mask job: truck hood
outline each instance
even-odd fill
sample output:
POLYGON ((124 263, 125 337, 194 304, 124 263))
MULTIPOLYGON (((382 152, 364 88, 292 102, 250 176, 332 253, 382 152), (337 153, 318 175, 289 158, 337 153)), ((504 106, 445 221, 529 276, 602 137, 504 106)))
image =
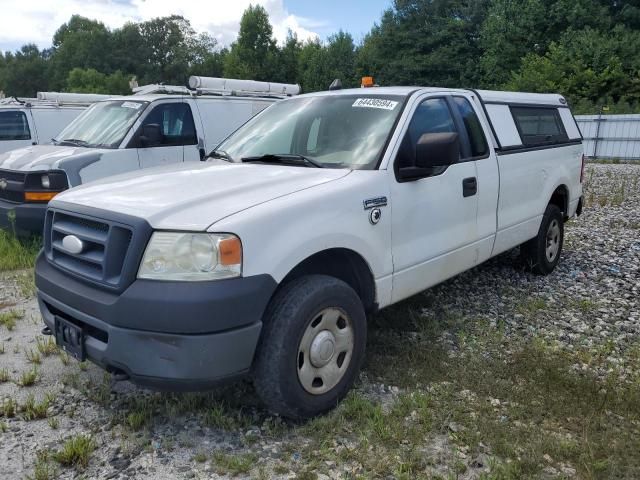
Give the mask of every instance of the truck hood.
POLYGON ((80 147, 49 145, 36 145, 7 152, 0 155, 0 169, 23 171, 37 171, 55 169, 59 167, 60 162, 72 156, 88 152, 95 153, 97 149, 89 149, 80 147))
POLYGON ((72 189, 57 196, 52 202, 52 206, 73 209, 73 203, 143 218, 155 229, 166 229, 203 231, 216 222, 230 215, 276 198, 339 179, 349 174, 351 170, 341 169, 325 169, 259 164, 232 164, 222 162, 218 163, 188 163, 151 169, 112 177, 72 189))

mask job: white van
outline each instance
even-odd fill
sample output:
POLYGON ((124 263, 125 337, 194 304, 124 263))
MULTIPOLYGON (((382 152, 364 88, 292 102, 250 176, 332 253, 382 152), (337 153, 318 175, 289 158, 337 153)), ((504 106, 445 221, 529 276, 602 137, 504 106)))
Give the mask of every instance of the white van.
POLYGON ((39 234, 42 230, 46 203, 63 190, 112 175, 175 163, 204 160, 216 145, 257 113, 278 100, 299 93, 299 86, 273 83, 199 77, 192 77, 189 82, 194 88, 163 86, 140 87, 134 96, 114 97, 96 103, 85 111, 58 134, 51 145, 37 145, 16 150, 0 155, 0 227, 13 229, 20 235, 39 234))
POLYGON ((222 142, 214 153, 220 165, 194 164, 107 179, 63 193, 51 202, 45 219, 44 248, 35 266, 39 303, 47 333, 55 334, 57 343, 80 360, 87 359, 137 383, 165 389, 197 389, 249 374, 259 395, 273 412, 296 418, 312 416, 332 408, 349 391, 365 355, 368 316, 519 245, 525 265, 538 274, 551 274, 561 258, 564 222, 581 212, 584 159, 581 134, 562 95, 412 87, 382 87, 315 93, 285 100, 269 107, 222 142))
POLYGON ((28 146, 48 143, 67 125, 84 111, 91 104, 110 97, 106 95, 82 94, 50 92, 38 92, 37 98, 21 99, 14 97, 0 100, 0 153, 28 146))

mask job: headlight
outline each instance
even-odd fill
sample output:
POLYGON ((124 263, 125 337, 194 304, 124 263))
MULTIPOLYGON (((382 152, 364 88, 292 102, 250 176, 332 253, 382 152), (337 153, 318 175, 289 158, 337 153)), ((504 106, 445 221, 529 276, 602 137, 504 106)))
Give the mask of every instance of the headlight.
POLYGON ((165 280, 198 281, 238 277, 241 273, 242 267, 242 247, 239 238, 234 235, 224 234, 162 232, 154 232, 147 246, 138 274, 138 278, 145 279, 165 280))
POLYGON ((51 188, 51 184, 49 176, 45 174, 46 175, 42 175, 41 178, 42 187, 46 189, 50 189, 51 188))

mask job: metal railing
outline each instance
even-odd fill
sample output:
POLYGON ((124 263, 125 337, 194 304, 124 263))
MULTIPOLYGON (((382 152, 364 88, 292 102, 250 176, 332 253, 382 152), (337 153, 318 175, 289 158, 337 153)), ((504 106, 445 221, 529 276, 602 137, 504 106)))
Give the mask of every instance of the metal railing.
POLYGON ((584 138, 583 143, 585 155, 590 158, 603 158, 631 160, 640 160, 640 114, 622 115, 590 115, 576 116, 576 120, 584 138))

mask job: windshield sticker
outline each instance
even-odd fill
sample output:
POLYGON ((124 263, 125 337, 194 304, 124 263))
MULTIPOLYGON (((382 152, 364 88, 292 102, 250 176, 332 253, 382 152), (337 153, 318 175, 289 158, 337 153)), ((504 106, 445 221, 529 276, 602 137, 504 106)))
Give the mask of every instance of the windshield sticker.
POLYGON ((352 107, 369 108, 373 108, 389 110, 393 110, 397 106, 399 102, 384 99, 374 98, 359 98, 353 103, 352 107))
POLYGON ((139 109, 140 108, 142 104, 134 102, 130 102, 126 101, 128 102, 123 102, 121 106, 127 108, 135 109, 139 109))

